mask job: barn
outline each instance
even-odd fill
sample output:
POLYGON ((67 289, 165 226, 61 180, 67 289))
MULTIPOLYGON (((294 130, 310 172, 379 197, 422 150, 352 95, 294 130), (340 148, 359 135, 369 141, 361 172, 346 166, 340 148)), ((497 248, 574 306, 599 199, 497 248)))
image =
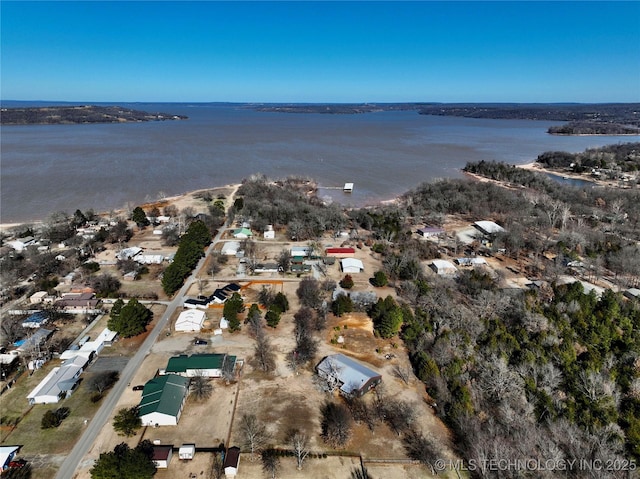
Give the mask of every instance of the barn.
POLYGON ((382 376, 376 372, 353 359, 342 354, 334 354, 326 357, 316 366, 316 370, 319 376, 330 381, 334 381, 339 388, 342 394, 352 396, 361 396, 377 385, 382 381, 382 376))
POLYGON ((163 376, 159 376, 147 382, 144 386, 141 400, 139 404, 139 415, 143 426, 160 426, 177 425, 183 409, 188 393, 189 379, 173 374, 168 374, 163 376))

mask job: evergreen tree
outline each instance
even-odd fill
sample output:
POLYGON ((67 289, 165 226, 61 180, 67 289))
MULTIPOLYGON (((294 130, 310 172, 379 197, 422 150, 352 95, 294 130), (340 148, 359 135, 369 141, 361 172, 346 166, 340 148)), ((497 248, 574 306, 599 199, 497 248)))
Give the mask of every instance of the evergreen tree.
POLYGON ((391 296, 387 296, 384 300, 380 298, 370 311, 370 315, 374 324, 374 329, 379 336, 383 338, 390 338, 399 332, 403 322, 403 314, 402 309, 391 296))
POLYGON ((145 331, 147 326, 153 317, 153 313, 133 297, 126 305, 122 307, 119 313, 114 317, 112 313, 107 325, 109 329, 118 333, 123 337, 127 338, 138 335, 145 331))
POLYGON ((138 227, 144 227, 149 226, 150 222, 145 213, 143 209, 139 206, 134 209, 132 213, 131 220, 135 222, 138 227))
POLYGON ((266 321, 268 326, 273 327, 271 328, 276 328, 280 321, 281 315, 279 308, 277 308, 274 304, 267 312, 265 316, 266 321))
POLYGON ((118 435, 131 436, 135 435, 137 430, 142 426, 141 419, 138 414, 139 412, 137 407, 133 407, 129 408, 124 408, 120 409, 114 419, 113 426, 118 435))

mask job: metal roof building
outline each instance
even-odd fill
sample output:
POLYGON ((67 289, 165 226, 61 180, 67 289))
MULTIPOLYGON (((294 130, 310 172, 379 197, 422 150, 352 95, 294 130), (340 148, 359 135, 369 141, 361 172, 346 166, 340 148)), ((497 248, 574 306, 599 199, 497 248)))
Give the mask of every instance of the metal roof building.
POLYGON ((144 387, 141 400, 139 406, 139 416, 144 426, 177 425, 183 409, 188 393, 188 389, 189 379, 173 374, 167 374, 169 375, 159 376, 147 382, 144 387))
POLYGON ((342 354, 336 354, 325 357, 316 367, 317 372, 322 377, 332 381, 336 381, 341 392, 346 395, 352 395, 361 396, 381 382, 382 376, 376 372, 349 357, 342 354))
POLYGON ((186 377, 202 376, 207 377, 221 377, 224 369, 231 370, 235 369, 236 356, 230 356, 226 354, 195 354, 190 356, 184 355, 175 356, 169 359, 168 363, 164 371, 165 374, 174 374, 186 377))

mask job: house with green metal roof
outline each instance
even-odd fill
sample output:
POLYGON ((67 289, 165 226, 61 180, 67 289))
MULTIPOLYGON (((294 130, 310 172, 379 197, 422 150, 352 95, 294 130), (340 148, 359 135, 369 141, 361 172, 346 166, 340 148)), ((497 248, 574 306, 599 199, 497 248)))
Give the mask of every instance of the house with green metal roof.
POLYGON ((142 426, 154 426, 177 425, 183 409, 189 390, 189 379, 173 374, 168 374, 163 376, 159 376, 148 381, 144 386, 138 414, 142 421, 142 426))
POLYGON ((235 368, 236 356, 232 356, 225 354, 194 354, 190 356, 184 355, 175 356, 169 359, 168 363, 165 369, 161 374, 173 374, 188 378, 199 376, 213 378, 217 378, 222 377, 224 371, 233 372, 235 368))

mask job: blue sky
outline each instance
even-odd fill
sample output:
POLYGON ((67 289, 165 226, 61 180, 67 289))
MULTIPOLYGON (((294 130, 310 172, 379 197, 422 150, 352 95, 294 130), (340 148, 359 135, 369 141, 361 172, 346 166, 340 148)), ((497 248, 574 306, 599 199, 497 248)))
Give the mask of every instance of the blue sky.
POLYGON ((1 99, 8 100, 102 101, 374 102, 430 101, 453 102, 640 102, 640 2, 363 2, 38 2, 1 1, 1 99))

